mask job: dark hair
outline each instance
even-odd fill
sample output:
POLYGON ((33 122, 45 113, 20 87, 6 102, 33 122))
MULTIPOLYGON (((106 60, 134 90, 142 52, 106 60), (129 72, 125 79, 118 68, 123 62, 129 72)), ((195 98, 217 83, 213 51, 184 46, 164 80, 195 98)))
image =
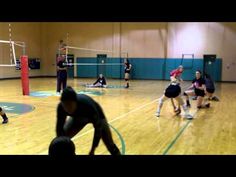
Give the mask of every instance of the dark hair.
POLYGON ((130 62, 128 61, 130 60, 126 58, 127 63, 129 64, 130 62))
POLYGON ((61 99, 60 99, 62 102, 67 101, 76 101, 77 99, 77 94, 74 89, 70 86, 67 86, 63 91, 62 96, 61 94, 61 99))
POLYGON ((206 79, 208 79, 212 80, 211 76, 209 74, 205 73, 205 75, 204 75, 206 79))
POLYGON ((53 157, 65 157, 77 155, 75 153, 75 146, 72 140, 68 137, 64 136, 61 136, 59 137, 54 138, 50 144, 49 149, 49 155, 53 157))
POLYGON ((204 75, 206 78, 210 78, 210 75, 206 73, 204 75))

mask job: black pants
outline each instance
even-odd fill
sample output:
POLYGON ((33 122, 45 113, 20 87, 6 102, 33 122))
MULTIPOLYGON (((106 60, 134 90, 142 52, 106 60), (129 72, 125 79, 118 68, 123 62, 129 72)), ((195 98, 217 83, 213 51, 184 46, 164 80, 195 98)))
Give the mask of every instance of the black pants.
POLYGON ((62 74, 58 72, 57 79, 57 92, 60 92, 61 91, 61 86, 64 88, 62 90, 64 90, 66 88, 67 84, 67 74, 65 73, 62 74))

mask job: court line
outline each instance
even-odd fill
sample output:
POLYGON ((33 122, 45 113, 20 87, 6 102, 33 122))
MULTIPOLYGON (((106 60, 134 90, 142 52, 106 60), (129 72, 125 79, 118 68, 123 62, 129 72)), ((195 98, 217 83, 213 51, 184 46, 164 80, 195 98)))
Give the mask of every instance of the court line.
POLYGON ((121 151, 122 155, 126 155, 125 154, 126 147, 125 142, 122 136, 118 130, 111 125, 109 124, 110 127, 116 132, 119 137, 120 141, 121 139, 122 149, 122 153, 121 151))
MULTIPOLYGON (((181 129, 177 134, 173 140, 171 141, 167 147, 167 149, 166 147, 163 153, 163 155, 166 155, 170 149, 171 149, 178 139, 182 134, 189 124, 193 119, 192 120, 188 120, 187 122, 181 129)), ((181 87, 181 90, 186 90, 189 85, 186 84, 185 86, 181 87)), ((195 112, 194 112, 192 116, 194 117, 197 111, 195 112)))
MULTIPOLYGON (((109 124, 115 121, 123 118, 127 115, 143 108, 149 105, 154 103, 155 102, 159 100, 159 98, 153 100, 152 101, 138 107, 126 113, 115 118, 110 121, 108 121, 109 125, 111 125, 109 124)), ((78 138, 83 136, 95 130, 93 129, 91 129, 83 133, 72 138, 72 140, 74 140, 78 139, 78 138)), ((180 89, 184 88, 184 90, 187 86, 183 87, 180 89)), ((45 152, 41 153, 39 154, 45 154, 43 153, 45 152)))
MULTIPOLYGON (((155 102, 160 98, 156 99, 148 103, 138 107, 122 115, 115 118, 110 121, 107 122, 110 123, 111 123, 115 121, 123 118, 127 115, 136 111, 148 105, 153 103, 154 102, 155 102)), ((82 134, 79 135, 71 139, 74 140, 75 140, 82 136, 87 134, 94 130, 95 129, 91 129, 87 131, 82 134)))
MULTIPOLYGON (((164 150, 163 155, 166 155, 168 152, 174 145, 178 139, 183 133, 186 128, 187 128, 191 121, 192 123, 193 119, 189 120, 187 122, 176 135, 174 139, 170 142, 166 149, 164 150)), ((193 116, 194 118, 197 112, 197 110, 193 113, 193 116)))
MULTIPOLYGON (((108 122, 111 127, 110 123, 123 118, 127 115, 136 111, 140 109, 145 107, 146 106, 151 104, 157 101, 157 100, 160 98, 156 99, 152 101, 138 107, 122 115, 115 118, 110 121, 108 121, 108 122)), ((73 141, 79 138, 80 137, 81 137, 95 130, 93 129, 91 129, 83 133, 72 138, 73 141)), ((43 151, 45 152, 40 153, 40 155, 43 154, 47 153, 47 151, 43 151)))

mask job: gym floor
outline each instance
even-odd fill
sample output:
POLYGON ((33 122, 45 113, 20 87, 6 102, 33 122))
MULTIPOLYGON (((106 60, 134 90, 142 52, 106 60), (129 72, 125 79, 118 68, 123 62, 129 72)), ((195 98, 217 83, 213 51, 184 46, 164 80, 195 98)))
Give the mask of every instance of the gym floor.
MULTIPOLYGON (((154 116, 157 108, 158 98, 163 94, 164 88, 168 85, 168 81, 144 80, 132 80, 129 89, 122 88, 124 81, 118 80, 108 80, 108 85, 113 85, 118 87, 105 89, 97 88, 85 88, 84 84, 89 83, 93 83, 95 79, 69 79, 68 84, 75 88, 80 93, 87 94, 97 101, 102 106, 111 128, 114 140, 123 154, 130 155, 139 155, 143 154, 147 155, 170 154, 236 154, 236 133, 235 104, 236 96, 235 94, 236 84, 224 83, 216 83, 216 95, 220 98, 220 102, 211 102, 211 108, 197 111, 196 106, 196 101, 191 101, 192 105, 190 113, 194 115, 194 120, 188 120, 184 119, 180 116, 175 116, 170 100, 165 102, 159 120, 154 116)), ((1 150, 0 154, 30 154, 35 155, 48 154, 48 147, 51 141, 55 136, 56 114, 56 109, 60 97, 55 94, 56 84, 56 78, 35 78, 30 80, 30 84, 31 96, 22 96, 21 83, 21 79, 9 80, 0 80, 0 104, 5 110, 9 118, 9 124, 0 125, 0 144, 1 150)), ((72 139, 76 146, 77 155, 88 154, 92 143, 93 135, 93 129, 92 125, 87 125, 83 130, 72 139)), ((109 154, 101 140, 99 146, 94 154, 109 154)), ((182 90, 188 87, 191 83, 187 81, 182 84, 182 90)))

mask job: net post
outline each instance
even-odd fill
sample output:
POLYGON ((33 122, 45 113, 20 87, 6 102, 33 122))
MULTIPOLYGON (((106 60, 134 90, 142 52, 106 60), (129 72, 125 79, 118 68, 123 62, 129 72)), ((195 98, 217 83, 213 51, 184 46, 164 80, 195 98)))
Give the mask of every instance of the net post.
POLYGON ((68 63, 68 58, 67 60, 68 56, 67 58, 68 54, 68 48, 66 46, 66 63, 68 63))
POLYGON ((24 55, 23 55, 19 58, 21 58, 21 75, 22 87, 23 95, 29 95, 29 75, 28 60, 28 56, 24 55))

